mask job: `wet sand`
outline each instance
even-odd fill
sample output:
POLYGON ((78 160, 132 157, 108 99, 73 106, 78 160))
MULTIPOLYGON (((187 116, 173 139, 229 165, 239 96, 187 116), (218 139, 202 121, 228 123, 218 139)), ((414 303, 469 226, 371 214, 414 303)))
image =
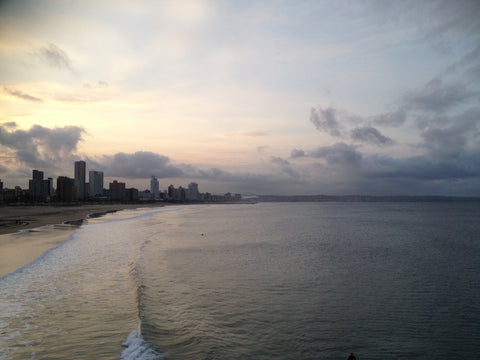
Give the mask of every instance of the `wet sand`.
POLYGON ((0 277, 26 265, 48 250, 67 240, 71 233, 90 215, 99 215, 114 211, 150 206, 163 206, 156 204, 112 204, 108 205, 100 204, 98 205, 63 206, 6 206, 0 207, 0 277))

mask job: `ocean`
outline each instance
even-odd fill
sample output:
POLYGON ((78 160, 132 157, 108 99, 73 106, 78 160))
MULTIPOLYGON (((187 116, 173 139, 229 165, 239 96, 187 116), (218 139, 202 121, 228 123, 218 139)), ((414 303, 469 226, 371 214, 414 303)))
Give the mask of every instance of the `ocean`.
POLYGON ((358 359, 466 359, 477 357, 480 340, 480 204, 464 202, 360 203, 274 203, 179 206, 126 210, 89 220, 65 241, 22 268, 0 278, 0 359, 160 359, 183 360, 212 359, 346 359, 352 351, 358 359))

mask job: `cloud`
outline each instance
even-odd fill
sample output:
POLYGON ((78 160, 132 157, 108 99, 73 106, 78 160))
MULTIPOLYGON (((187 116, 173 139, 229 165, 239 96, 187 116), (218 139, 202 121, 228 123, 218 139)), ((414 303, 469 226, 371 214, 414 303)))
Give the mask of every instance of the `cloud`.
POLYGON ((455 180, 472 178, 480 175, 480 154, 472 152, 466 156, 459 162, 443 161, 432 161, 422 156, 409 157, 397 159, 387 156, 372 155, 365 163, 366 165, 363 174, 366 178, 385 179, 406 179, 415 181, 419 184, 426 181, 443 180, 455 180))
POLYGON ((3 90, 10 95, 24 100, 32 102, 36 102, 40 103, 44 101, 43 100, 37 97, 27 94, 15 89, 11 89, 10 87, 4 86, 3 85, 3 90))
POLYGON ((273 156, 271 156, 270 161, 271 163, 283 166, 287 166, 291 164, 286 160, 279 157, 273 156))
POLYGON ((423 89, 409 92, 403 96, 403 104, 405 108, 412 110, 431 111, 429 112, 439 113, 446 112, 454 107, 465 103, 477 94, 469 89, 465 83, 459 83, 445 84, 442 79, 436 78, 428 82, 423 89))
POLYGON ((72 63, 69 57, 65 51, 56 45, 52 43, 48 43, 47 45, 42 47, 37 50, 37 54, 51 67, 73 71, 72 63))
POLYGON ((91 89, 95 89, 108 88, 109 86, 109 84, 105 81, 98 81, 98 82, 93 84, 93 85, 89 83, 85 83, 84 86, 86 88, 91 89))
POLYGON ((368 127, 360 127, 356 128, 351 131, 351 138, 354 140, 377 145, 389 145, 393 144, 393 140, 388 137, 383 135, 375 128, 367 126, 368 127))
POLYGON ((308 152, 308 156, 315 158, 319 158, 324 159, 330 164, 336 164, 350 166, 354 165, 358 165, 362 158, 362 154, 356 150, 356 146, 348 145, 346 143, 340 142, 341 143, 336 143, 330 146, 319 147, 315 149, 308 152))
POLYGON ((471 51, 465 55, 459 60, 449 66, 446 70, 447 74, 455 72, 459 70, 463 70, 468 79, 476 80, 480 79, 480 65, 478 60, 480 57, 480 45, 479 45, 471 51))
POLYGON ((252 138, 268 136, 270 134, 263 132, 256 131, 258 132, 252 131, 254 132, 245 132, 233 133, 225 134, 225 136, 238 137, 254 137, 252 138))
POLYGON ((300 174, 292 167, 289 161, 277 156, 271 156, 270 161, 273 164, 279 167, 280 171, 290 177, 295 178, 300 178, 300 174))
POLYGON ((40 125, 34 125, 28 130, 17 129, 9 123, 0 125, 0 144, 14 153, 18 161, 32 167, 46 167, 54 169, 58 165, 65 160, 71 159, 76 151, 78 145, 85 131, 82 127, 73 126, 57 127, 52 129, 44 127, 40 125))
POLYGON ((453 118, 445 117, 442 122, 448 125, 441 127, 437 125, 429 127, 421 133, 424 142, 424 146, 427 150, 431 158, 451 160, 460 158, 466 152, 477 147, 480 142, 480 130, 479 126, 480 112, 480 108, 474 108, 458 115, 453 118))
POLYGON ((325 132, 329 134, 334 137, 342 137, 343 130, 341 125, 337 119, 336 109, 330 107, 323 109, 319 107, 318 109, 312 108, 310 114, 310 121, 316 126, 317 130, 325 132))
POLYGON ((11 128, 15 128, 17 127, 17 123, 16 122, 10 121, 11 122, 7 122, 0 124, 0 127, 11 128))
POLYGON ((424 1, 408 0, 400 2, 391 2, 379 0, 372 0, 365 3, 366 6, 365 11, 368 16, 374 16, 379 22, 392 27, 398 25, 415 30, 414 35, 416 39, 430 44, 435 49, 443 53, 451 51, 456 45, 460 44, 467 39, 477 44, 480 37, 480 23, 478 20, 478 15, 480 11, 480 4, 476 1, 465 0, 453 1, 448 0, 430 1, 424 1))
POLYGON ((371 116, 367 119, 376 125, 397 127, 404 124, 406 120, 406 112, 402 107, 396 111, 387 113, 385 113, 371 116))
MULTIPOLYGON (((402 125, 406 119, 406 114, 404 110, 400 109, 394 112, 375 115, 366 118, 361 116, 348 114, 335 108, 330 107, 323 109, 320 107, 317 109, 311 108, 310 120, 315 126, 319 130, 327 133, 334 137, 339 137, 345 139, 349 138, 355 141, 359 141, 380 146, 394 144, 392 139, 380 133, 381 132, 369 124, 374 123, 379 125, 398 126, 402 125), (353 125, 361 125, 354 128, 348 131, 347 128, 353 125)), ((301 154, 295 154, 296 157, 301 154)))
POLYGON ((184 174, 180 167, 172 165, 168 157, 151 152, 139 151, 131 154, 121 152, 113 155, 112 156, 106 155, 98 161, 99 166, 103 169, 108 176, 126 178, 148 178, 153 175, 159 178, 182 177, 184 174))
POLYGON ((305 150, 299 149, 293 149, 291 152, 291 158, 295 159, 296 158, 305 157, 306 155, 304 151, 305 150))

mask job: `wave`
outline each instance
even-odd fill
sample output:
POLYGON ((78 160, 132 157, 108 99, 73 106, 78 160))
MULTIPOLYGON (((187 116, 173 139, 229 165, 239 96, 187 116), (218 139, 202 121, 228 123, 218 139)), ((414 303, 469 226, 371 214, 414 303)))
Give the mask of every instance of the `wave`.
MULTIPOLYGON (((121 345, 127 348, 122 351, 120 359, 123 360, 164 360, 167 358, 165 354, 158 351, 153 344, 147 342, 143 339, 141 331, 142 307, 141 301, 142 297, 142 286, 137 267, 140 254, 144 249, 145 245, 150 242, 150 237, 146 237, 140 246, 139 251, 135 257, 135 260, 129 264, 130 269, 129 272, 130 280, 132 281, 136 300, 138 325, 136 330, 132 331, 121 345)), ((145 219, 161 212, 173 211, 177 211, 181 208, 176 207, 167 209, 163 208, 160 211, 150 212, 133 217, 129 217, 128 220, 135 219, 145 219)), ((121 219, 119 220, 112 220, 115 221, 121 221, 125 219, 121 219)))
POLYGON ((130 333, 125 342, 121 345, 127 348, 121 353, 121 360, 166 360, 166 355, 157 351, 152 344, 149 343, 144 340, 141 334, 141 323, 139 320, 138 328, 130 333))

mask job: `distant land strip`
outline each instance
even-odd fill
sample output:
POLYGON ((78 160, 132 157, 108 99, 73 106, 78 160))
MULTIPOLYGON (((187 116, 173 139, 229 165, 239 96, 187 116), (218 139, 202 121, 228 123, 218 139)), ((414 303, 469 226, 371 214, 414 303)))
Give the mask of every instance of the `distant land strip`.
POLYGON ((467 197, 445 196, 382 196, 360 195, 294 195, 290 196, 276 195, 258 195, 258 201, 265 202, 451 202, 455 201, 456 202, 460 201, 465 202, 480 202, 480 197, 467 197))

